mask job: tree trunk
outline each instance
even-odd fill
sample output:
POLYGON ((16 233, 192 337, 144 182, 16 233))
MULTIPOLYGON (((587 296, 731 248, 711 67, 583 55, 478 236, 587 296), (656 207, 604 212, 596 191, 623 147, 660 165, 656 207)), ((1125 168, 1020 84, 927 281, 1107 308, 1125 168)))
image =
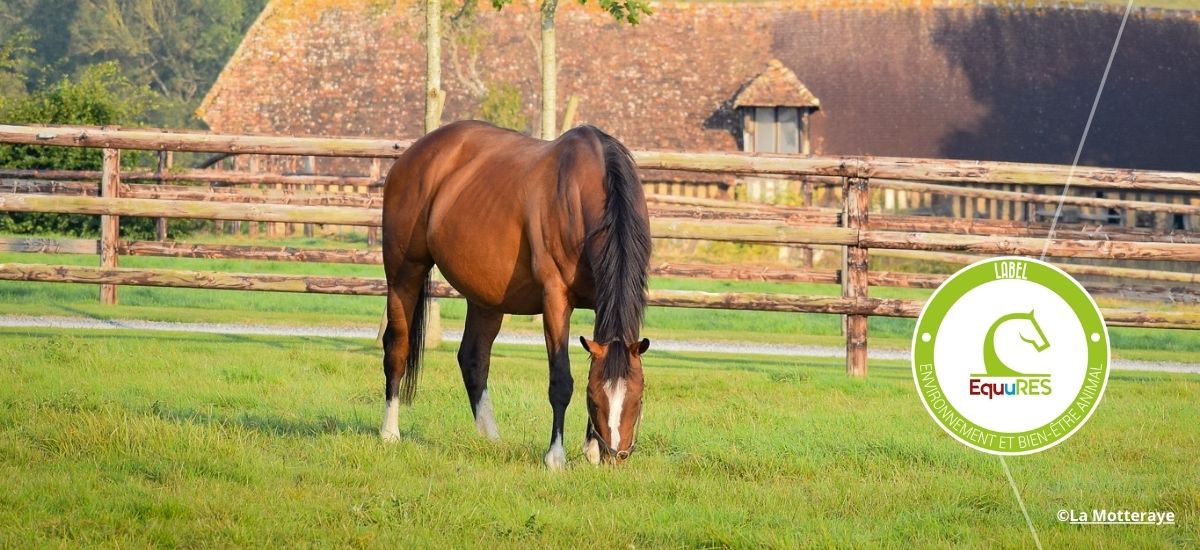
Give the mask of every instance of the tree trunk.
POLYGON ((573 127, 575 114, 577 109, 579 100, 577 95, 571 95, 568 100, 562 120, 562 130, 565 132, 573 127))
POLYGON ((557 6, 557 0, 543 0, 541 8, 542 105, 541 135, 542 139, 551 140, 557 138, 558 134, 556 127, 557 95, 556 79, 557 75, 555 27, 555 14, 557 6))
MULTIPOLYGON (((441 25, 442 11, 441 0, 426 0, 427 66, 427 93, 425 111, 425 134, 429 133, 440 127, 445 98, 445 93, 441 88, 441 25)), ((440 305, 435 298, 427 304, 427 321, 424 345, 427 348, 435 348, 441 343, 440 305)), ((381 343, 387 322, 386 313, 377 334, 377 342, 381 343)), ((435 266, 432 279, 440 280, 440 274, 435 266)))
POLYGON ((427 68, 425 115, 425 133, 431 132, 440 126, 442 110, 445 98, 445 93, 441 88, 441 0, 426 0, 427 68))

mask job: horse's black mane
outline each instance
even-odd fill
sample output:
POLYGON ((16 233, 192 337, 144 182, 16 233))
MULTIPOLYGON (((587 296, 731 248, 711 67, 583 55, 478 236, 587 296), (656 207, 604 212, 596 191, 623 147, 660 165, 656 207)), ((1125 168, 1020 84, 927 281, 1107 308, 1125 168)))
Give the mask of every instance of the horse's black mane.
POLYGON ((605 381, 626 377, 631 369, 625 346, 637 342, 646 304, 647 277, 651 248, 650 227, 644 215, 644 197, 639 176, 632 155, 624 145, 599 129, 588 128, 595 131, 602 145, 605 164, 605 186, 606 198, 601 225, 592 232, 592 236, 603 239, 598 252, 590 257, 596 290, 594 341, 611 345, 602 366, 605 381))

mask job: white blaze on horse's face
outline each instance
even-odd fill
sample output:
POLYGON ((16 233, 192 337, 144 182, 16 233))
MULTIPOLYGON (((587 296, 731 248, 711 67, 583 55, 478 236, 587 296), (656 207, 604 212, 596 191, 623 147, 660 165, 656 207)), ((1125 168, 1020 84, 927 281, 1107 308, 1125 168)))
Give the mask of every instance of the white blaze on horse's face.
POLYGON ((612 448, 620 450, 622 441, 620 430, 620 422, 624 406, 627 384, 624 379, 618 379, 603 383, 603 390, 608 401, 607 423, 609 430, 609 436, 608 441, 612 448))
POLYGON ((648 348, 649 340, 625 344, 618 341, 602 344, 581 337, 581 342, 590 355, 590 364, 587 396, 590 427, 584 444, 585 452, 591 462, 621 463, 633 452, 641 417, 644 382, 641 356, 648 348), (604 365, 610 353, 624 353, 628 362, 628 368, 625 376, 608 379, 604 376, 604 365))

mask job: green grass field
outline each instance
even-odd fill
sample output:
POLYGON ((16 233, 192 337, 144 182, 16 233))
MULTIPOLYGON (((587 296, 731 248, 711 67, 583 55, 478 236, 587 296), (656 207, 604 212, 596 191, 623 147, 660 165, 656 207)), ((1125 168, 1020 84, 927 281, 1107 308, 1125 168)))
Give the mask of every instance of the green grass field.
MULTIPOLYGON (((649 352, 647 359, 648 398, 638 453, 622 468, 596 468, 583 461, 575 436, 585 427, 580 382, 568 416, 569 466, 565 472, 548 472, 540 464, 549 430, 545 358, 535 347, 499 347, 495 352, 491 390, 504 440, 493 445, 476 437, 451 348, 431 352, 416 405, 402 412, 403 441, 387 447, 377 440, 381 389, 380 354, 365 342, 314 338, 301 339, 124 332, 76 332, 0 329, 0 534, 0 547, 152 546, 637 547, 915 546, 1032 547, 1032 540, 998 460, 966 448, 941 431, 922 408, 905 364, 875 363, 868 381, 847 380, 838 362, 649 352)), ((1038 455, 1008 459, 1044 547, 1182 547, 1200 545, 1198 473, 1200 376, 1115 373, 1095 417, 1069 441, 1038 455), (1175 526, 1069 526, 1054 518, 1063 509, 1171 510, 1178 516, 1175 526)), ((581 352, 572 354, 580 378, 581 352)))

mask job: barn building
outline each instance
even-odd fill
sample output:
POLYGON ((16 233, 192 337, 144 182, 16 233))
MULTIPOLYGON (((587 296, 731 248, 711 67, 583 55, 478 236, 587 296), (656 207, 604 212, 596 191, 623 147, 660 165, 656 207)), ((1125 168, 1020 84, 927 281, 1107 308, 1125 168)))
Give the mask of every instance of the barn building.
MULTIPOLYGON (((635 27, 618 23, 594 7, 563 3, 558 17, 559 109, 576 98, 575 122, 599 125, 635 148, 929 157, 1057 163, 1071 162, 1122 16, 1121 7, 1016 7, 897 0, 847 5, 831 0, 806 3, 664 3, 635 27)), ((214 132, 414 137, 422 132, 424 62, 423 23, 420 1, 270 0, 197 112, 214 132)), ((1135 9, 1125 30, 1082 157, 1082 164, 1200 172, 1200 17, 1196 12, 1135 9)), ((443 76, 447 97, 444 121, 506 114, 509 124, 536 134, 539 102, 537 11, 528 0, 498 12, 484 8, 474 19, 447 30, 443 76)))

